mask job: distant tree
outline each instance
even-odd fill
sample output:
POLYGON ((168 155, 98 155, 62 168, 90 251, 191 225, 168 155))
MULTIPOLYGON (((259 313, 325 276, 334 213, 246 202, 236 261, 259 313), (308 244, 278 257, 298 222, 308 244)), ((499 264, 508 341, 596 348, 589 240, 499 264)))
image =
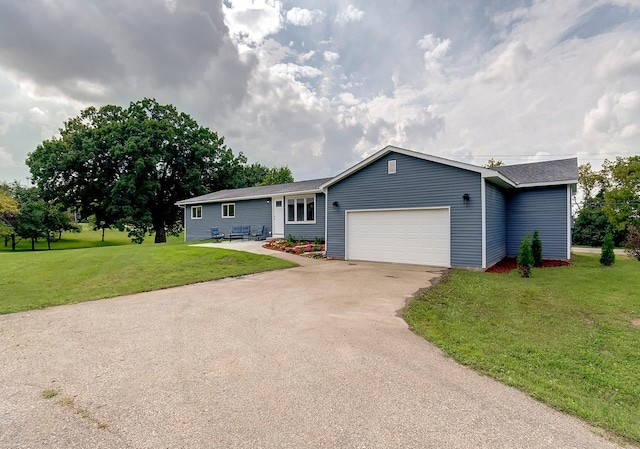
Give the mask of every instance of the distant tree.
POLYGON ((529 278, 531 274, 531 268, 534 264, 534 260, 532 251, 531 246, 531 237, 529 233, 526 233, 525 237, 521 241, 517 258, 517 265, 522 277, 529 278))
POLYGON ((18 203, 11 193, 9 186, 4 184, 0 186, 0 237, 4 238, 5 242, 5 246, 8 246, 8 242, 11 237, 16 235, 14 227, 19 211, 19 207, 18 203))
POLYGON ((263 179, 258 185, 264 186, 265 185, 271 185, 288 183, 295 182, 291 170, 286 166, 282 166, 280 167, 272 167, 268 169, 266 174, 263 179))
POLYGON ((542 266, 542 243, 539 234, 538 230, 534 230, 533 236, 531 244, 531 249, 535 267, 539 267, 542 266))
POLYGON ((627 158, 617 157, 615 161, 610 161, 606 160, 603 164, 602 177, 602 181, 604 193, 604 209, 614 229, 618 231, 625 231, 629 225, 640 226, 640 156, 632 156, 627 158))
POLYGON ((144 99, 123 108, 109 104, 99 109, 90 107, 65 123, 60 131, 61 137, 44 141, 27 159, 33 182, 38 186, 45 200, 60 203, 68 209, 80 209, 85 217, 95 214, 98 223, 105 227, 116 226, 121 230, 127 229, 133 241, 141 243, 147 234, 155 233, 155 243, 166 242, 166 233, 175 234, 180 230, 182 212, 174 203, 181 199, 235 186, 240 176, 240 167, 247 160, 241 155, 236 157, 216 133, 199 125, 188 115, 177 111, 172 105, 162 105, 151 99, 144 99))
POLYGON ((623 244, 626 253, 630 256, 635 258, 640 262, 640 228, 633 225, 630 225, 628 229, 627 236, 623 244))
POLYGON ((488 160, 487 164, 484 165, 485 168, 492 168, 496 167, 503 166, 505 165, 503 161, 501 160, 495 160, 492 158, 488 160))
POLYGON ((615 258, 613 237, 611 232, 607 232, 604 239, 601 252, 600 263, 605 266, 610 266, 615 262, 615 258))
POLYGON ((235 188, 250 187, 260 185, 264 180, 266 176, 269 169, 268 167, 259 163, 254 163, 250 165, 246 165, 242 167, 240 179, 235 188))
MULTIPOLYGON (((41 238, 47 238, 47 230, 45 221, 47 213, 47 207, 44 201, 36 198, 31 198, 27 197, 20 201, 20 212, 15 225, 15 233, 22 238, 31 240, 31 250, 35 251, 35 243, 41 238)), ((12 249, 15 249, 15 245, 12 249)))

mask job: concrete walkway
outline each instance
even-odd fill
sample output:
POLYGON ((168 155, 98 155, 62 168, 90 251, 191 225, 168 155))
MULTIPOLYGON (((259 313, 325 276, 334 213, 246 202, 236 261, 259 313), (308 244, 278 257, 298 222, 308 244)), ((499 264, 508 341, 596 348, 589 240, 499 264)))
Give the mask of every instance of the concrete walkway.
MULTIPOLYGON (((418 266, 316 260, 274 253, 298 261, 301 267, 110 299, 0 316, 0 448, 493 448, 618 448, 584 423, 545 406, 523 394, 457 364, 431 344, 411 332, 399 314, 407 299, 439 277, 440 271, 418 266), (49 389, 56 397, 42 397, 49 389)), ((265 252, 257 242, 231 242, 234 248, 265 252)))

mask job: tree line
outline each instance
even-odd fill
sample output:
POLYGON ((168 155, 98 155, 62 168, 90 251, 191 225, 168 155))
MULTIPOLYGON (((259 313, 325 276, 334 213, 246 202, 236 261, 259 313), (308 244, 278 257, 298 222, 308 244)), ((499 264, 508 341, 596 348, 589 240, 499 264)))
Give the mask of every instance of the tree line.
POLYGON ((589 163, 579 166, 578 184, 583 193, 583 200, 577 204, 577 217, 574 224, 573 243, 579 245, 585 245, 597 247, 603 245, 606 234, 610 232, 616 246, 626 246, 625 241, 629 240, 629 236, 635 236, 640 228, 640 156, 631 156, 626 158, 618 157, 614 160, 605 160, 600 171, 594 170, 589 163))
POLYGON ((112 105, 85 108, 77 117, 69 119, 60 130, 60 136, 43 141, 27 158, 33 187, 26 188, 17 184, 5 185, 0 190, 0 234, 15 247, 16 238, 31 238, 33 244, 39 238, 48 238, 61 230, 73 229, 66 221, 72 211, 84 219, 91 217, 95 229, 114 228, 127 231, 133 242, 141 243, 147 235, 154 235, 156 243, 166 242, 166 234, 175 235, 182 230, 182 210, 174 205, 176 201, 223 189, 294 182, 288 166, 268 167, 258 163, 249 164, 244 153, 234 154, 217 133, 199 125, 187 114, 177 111, 173 105, 161 105, 153 99, 146 98, 124 107, 112 105), (26 223, 29 219, 35 223, 27 230, 26 223))

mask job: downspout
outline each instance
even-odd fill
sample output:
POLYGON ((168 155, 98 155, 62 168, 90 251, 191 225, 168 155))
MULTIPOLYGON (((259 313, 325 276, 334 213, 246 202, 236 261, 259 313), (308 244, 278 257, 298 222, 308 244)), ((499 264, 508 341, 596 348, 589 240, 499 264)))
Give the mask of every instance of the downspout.
POLYGON ((183 208, 183 213, 184 219, 183 217, 184 223, 183 229, 184 227, 183 235, 184 233, 183 238, 184 242, 187 242, 187 214, 186 209, 187 211, 187 206, 181 206, 182 210, 183 208))
POLYGON ((481 232, 482 250, 481 248, 482 256, 482 268, 485 269, 487 268, 487 263, 486 256, 487 258, 486 249, 486 190, 485 183, 486 181, 484 177, 481 177, 481 232))
POLYGON ((325 252, 325 257, 327 253, 328 243, 328 193, 328 189, 326 188, 321 189, 323 190, 325 198, 325 215, 324 219, 325 221, 324 230, 325 252))
POLYGON ((571 259, 571 216, 572 216, 571 211, 571 185, 567 185, 567 260, 571 259))

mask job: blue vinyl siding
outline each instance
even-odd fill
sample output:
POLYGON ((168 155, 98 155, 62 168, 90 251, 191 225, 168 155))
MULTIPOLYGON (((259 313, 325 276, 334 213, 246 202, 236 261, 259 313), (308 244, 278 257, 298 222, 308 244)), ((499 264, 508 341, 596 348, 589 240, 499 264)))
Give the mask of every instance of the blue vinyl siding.
MULTIPOLYGON (((317 237, 324 239, 325 233, 325 195, 320 193, 315 194, 315 223, 291 224, 286 224, 286 211, 287 197, 285 197, 283 210, 285 214, 284 237, 286 238, 290 235, 297 239, 305 239, 312 240, 317 237)), ((307 197, 312 195, 302 195, 307 197)))
POLYGON ((568 195, 566 186, 553 187, 519 190, 511 192, 507 200, 507 256, 516 257, 522 239, 527 231, 533 235, 534 229, 539 231, 543 249, 543 258, 560 259, 567 259, 567 237, 568 195))
POLYGON ((328 188, 328 198, 327 223, 328 228, 327 243, 328 256, 340 258, 345 258, 345 210, 429 207, 450 206, 451 265, 456 266, 480 267, 482 263, 481 208, 481 176, 477 173, 392 152, 349 176, 328 188), (396 174, 387 174, 388 160, 396 160, 396 174), (471 199, 465 204, 462 197, 466 192, 471 199), (334 201, 338 201, 338 207, 333 206, 334 201))
POLYGON ((227 236, 230 234, 232 226, 243 225, 251 225, 252 231, 257 230, 258 226, 263 224, 267 226, 267 235, 270 235, 272 218, 272 206, 269 198, 259 199, 230 202, 235 204, 235 218, 222 218, 221 211, 221 206, 223 203, 202 204, 202 219, 191 219, 191 205, 187 206, 185 211, 187 215, 186 226, 186 241, 193 241, 202 240, 210 238, 210 228, 214 226, 218 226, 219 230, 227 236))
POLYGON ((491 266, 503 259, 507 254, 507 245, 506 241, 507 225, 506 199, 505 194, 501 188, 486 181, 485 189, 486 197, 486 257, 487 267, 491 266))

